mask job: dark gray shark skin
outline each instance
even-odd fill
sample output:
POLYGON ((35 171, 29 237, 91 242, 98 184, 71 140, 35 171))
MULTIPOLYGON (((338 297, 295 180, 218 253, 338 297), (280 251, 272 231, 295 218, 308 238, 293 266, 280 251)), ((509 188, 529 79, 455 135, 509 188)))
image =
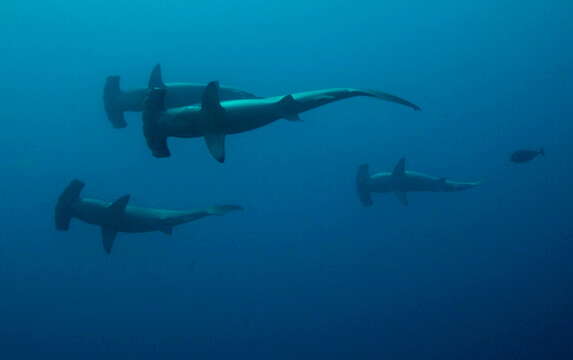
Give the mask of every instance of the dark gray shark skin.
POLYGON ((300 121, 299 114, 312 109, 337 101, 353 97, 364 96, 392 102, 407 106, 415 110, 421 110, 417 105, 393 95, 372 90, 366 90, 347 88, 336 88, 296 93, 287 95, 264 98, 221 101, 218 82, 210 82, 206 88, 200 105, 195 105, 170 109, 165 105, 166 91, 161 88, 154 88, 150 90, 143 113, 144 134, 154 157, 169 157, 170 153, 167 144, 167 137, 192 138, 203 137, 212 156, 221 163, 225 161, 225 136, 250 131, 264 126, 283 118, 292 121, 300 121))
POLYGON ((510 159, 510 161, 514 163, 521 164, 529 162, 541 155, 541 156, 545 156, 545 152, 543 148, 538 149, 540 150, 518 150, 512 153, 510 159))
POLYGON ((470 189, 480 185, 481 182, 457 182, 416 172, 405 170, 406 159, 401 159, 395 167, 393 172, 383 172, 370 175, 368 164, 361 165, 358 169, 356 180, 357 190, 360 201, 366 207, 372 206, 373 202, 371 198, 371 193, 394 193, 403 205, 408 205, 407 192, 455 192, 470 189))
POLYGON ((180 211, 137 207, 128 205, 130 196, 126 195, 113 202, 79 197, 85 184, 78 180, 73 180, 60 196, 55 209, 55 221, 56 229, 62 231, 68 231, 71 220, 75 218, 87 223, 101 227, 104 249, 109 255, 118 232, 131 233, 138 233, 159 231, 171 236, 173 227, 213 215, 224 215, 231 211, 242 210, 241 206, 231 205, 213 206, 209 208, 189 211, 180 211))
MULTIPOLYGON (((150 78, 148 87, 124 91, 120 89, 120 76, 111 76, 107 77, 104 89, 103 100, 108 119, 114 128, 124 128, 128 125, 124 117, 124 112, 140 112, 144 110, 144 102, 150 87, 156 87, 166 89, 165 105, 167 108, 180 107, 200 103, 206 84, 182 82, 173 82, 163 83, 160 65, 156 65, 153 70, 150 78)), ((220 94, 222 100, 258 98, 256 96, 243 90, 222 86, 220 94)))

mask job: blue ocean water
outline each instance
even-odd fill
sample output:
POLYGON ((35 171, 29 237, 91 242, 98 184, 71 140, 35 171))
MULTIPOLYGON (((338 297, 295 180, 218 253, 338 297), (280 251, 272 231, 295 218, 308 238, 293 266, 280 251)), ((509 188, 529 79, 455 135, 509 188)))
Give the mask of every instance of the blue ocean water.
POLYGON ((61 359, 217 359, 221 358, 276 359, 570 359, 573 354, 573 296, 572 155, 573 3, 563 0, 534 1, 486 0, 475 2, 410 0, 406 2, 317 0, 308 1, 216 0, 208 1, 6 1, 0 4, 1 131, 0 274, 0 356, 4 359, 56 358, 61 359), (106 76, 121 75, 123 89, 143 87, 154 64, 162 63, 165 80, 203 82, 214 80, 265 96, 332 87, 372 88, 396 94, 422 106, 422 112, 365 98, 348 99, 302 114, 303 123, 283 121, 227 139, 227 161, 222 166, 211 158, 201 139, 170 139, 171 159, 153 159, 142 135, 140 114, 129 113, 127 129, 114 130, 106 120, 101 97, 106 76), (120 234, 110 256, 102 251, 99 228, 75 221, 68 233, 54 230, 53 209, 61 190, 75 177, 87 182, 84 195, 113 200, 129 192, 135 205, 176 209, 198 208, 218 203, 240 203, 246 210, 177 227, 172 237, 160 233, 120 234), (466 192, 410 194, 410 206, 403 208, 393 195, 375 195, 373 208, 361 207, 354 184, 357 165, 368 162, 374 171, 390 171, 401 157, 407 157, 409 169, 458 180, 484 180, 483 186, 466 192), (522 166, 508 164, 509 153, 517 149, 544 146, 547 156, 522 166))

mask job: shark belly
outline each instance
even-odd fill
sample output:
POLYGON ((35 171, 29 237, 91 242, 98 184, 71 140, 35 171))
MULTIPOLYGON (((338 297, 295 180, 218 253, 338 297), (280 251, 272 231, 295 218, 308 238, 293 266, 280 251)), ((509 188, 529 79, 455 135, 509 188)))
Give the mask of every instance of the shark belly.
POLYGON ((404 176, 397 178, 393 177, 391 173, 381 173, 373 175, 367 185, 369 191, 376 193, 403 192, 416 192, 439 191, 438 184, 439 179, 418 173, 406 172, 404 176))
POLYGON ((71 208, 74 217, 86 223, 94 225, 99 225, 106 224, 110 222, 107 215, 107 207, 111 204, 107 202, 94 199, 83 198, 74 203, 71 208))
POLYGON ((112 203, 95 199, 83 198, 74 204, 73 208, 74 216, 80 220, 89 224, 112 228, 118 232, 126 232, 131 233, 157 231, 160 227, 161 219, 146 209, 127 206, 125 212, 120 218, 110 216, 109 207, 112 203))
POLYGON ((187 107, 177 108, 169 110, 162 114, 159 119, 155 134, 159 136, 177 137, 184 138, 190 138, 201 137, 204 133, 203 129, 205 121, 198 106, 189 106, 187 107))
POLYGON ((442 191, 442 187, 440 183, 438 178, 433 177, 422 174, 410 172, 406 172, 406 176, 400 181, 400 190, 406 192, 433 192, 442 191))
POLYGON ((391 179, 391 173, 378 173, 369 178, 365 185, 364 185, 369 192, 378 193, 386 193, 395 191, 391 179))
POLYGON ((223 126, 225 134, 235 134, 250 131, 267 125, 283 117, 278 102, 281 98, 271 98, 273 99, 249 100, 239 100, 222 103, 223 108, 225 111, 225 118, 223 126))
MULTIPOLYGON (((242 101, 232 101, 231 103, 240 103, 227 105, 228 104, 224 103, 224 119, 221 125, 223 133, 228 134, 235 134, 249 131, 262 127, 282 118, 277 104, 256 100, 246 100, 242 101), (240 102, 247 102, 242 104, 240 102)), ((172 137, 189 138, 202 137, 209 132, 212 124, 209 123, 210 119, 203 113, 199 106, 187 106, 187 107, 171 109, 162 114, 159 120, 157 129, 153 132, 157 135, 172 137)))
POLYGON ((132 233, 151 232, 159 230, 161 226, 162 219, 154 215, 151 210, 128 206, 125 211, 124 215, 119 223, 118 230, 121 232, 132 233))

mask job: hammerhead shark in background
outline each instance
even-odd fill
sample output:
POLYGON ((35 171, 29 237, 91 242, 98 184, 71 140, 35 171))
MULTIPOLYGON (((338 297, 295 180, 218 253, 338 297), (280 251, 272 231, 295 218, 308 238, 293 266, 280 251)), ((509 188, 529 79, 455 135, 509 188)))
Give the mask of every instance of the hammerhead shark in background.
MULTIPOLYGON (((200 103, 206 84, 182 82, 174 83, 164 83, 162 77, 161 68, 159 64, 153 69, 150 77, 148 87, 124 91, 120 88, 120 76, 110 76, 106 79, 103 96, 104 104, 108 119, 114 128, 125 128, 127 124, 124 116, 124 112, 139 112, 143 111, 145 98, 150 88, 162 88, 166 90, 165 105, 168 108, 178 107, 200 103)), ((224 100, 257 98, 257 96, 245 91, 229 87, 222 86, 220 90, 220 97, 224 100)))
POLYGON ((173 227, 213 215, 223 215, 236 210, 242 210, 242 207, 235 205, 229 205, 213 206, 203 209, 188 211, 180 211, 137 207, 128 205, 130 195, 123 196, 113 202, 109 202, 96 199, 79 197, 85 185, 82 181, 73 180, 65 189, 58 199, 55 209, 55 225, 57 230, 68 231, 72 219, 76 218, 87 223, 100 226, 101 230, 104 250, 110 254, 118 232, 135 233, 159 231, 171 236, 173 227))
POLYGON ((480 182, 457 182, 412 171, 406 171, 406 161, 403 157, 397 164, 392 172, 380 172, 370 176, 368 164, 361 165, 358 169, 356 180, 357 191, 360 200, 365 207, 372 206, 373 202, 371 198, 371 193, 394 193, 402 205, 408 205, 407 192, 449 192, 460 191, 470 189, 480 185, 480 182))

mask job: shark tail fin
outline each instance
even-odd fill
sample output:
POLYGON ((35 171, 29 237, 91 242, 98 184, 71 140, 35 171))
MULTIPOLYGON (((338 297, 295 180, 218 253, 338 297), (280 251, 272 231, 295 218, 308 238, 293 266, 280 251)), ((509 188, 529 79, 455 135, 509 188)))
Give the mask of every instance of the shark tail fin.
POLYGON ((362 95, 367 96, 373 97, 383 101, 387 101, 409 107, 416 111, 421 111, 421 108, 417 105, 409 101, 394 95, 375 90, 355 90, 362 95))
POLYGON ((370 177, 369 172, 369 165, 365 164, 359 166, 356 177, 356 185, 358 196, 361 202, 365 207, 369 207, 373 205, 373 201, 372 201, 370 192, 368 188, 368 181, 370 177))
POLYGON ((539 153, 541 155, 545 157, 545 153, 544 148, 540 148, 539 153))
POLYGON ((124 114, 123 110, 119 104, 120 97, 122 93, 120 87, 120 76, 109 76, 106 80, 104 87, 104 95, 103 93, 104 106, 108 119, 111 123, 114 128, 124 128, 127 126, 127 122, 125 121, 124 114))
POLYGON ((208 208, 207 211, 210 215, 214 215, 221 216, 233 211, 243 210, 243 207, 236 205, 220 205, 218 206, 213 206, 208 208))
POLYGON ((83 189, 85 185, 82 181, 78 180, 73 180, 65 189, 60 196, 57 202, 55 209, 55 226, 57 230, 63 231, 67 231, 69 227, 72 216, 71 209, 72 204, 79 199, 80 194, 83 189))

